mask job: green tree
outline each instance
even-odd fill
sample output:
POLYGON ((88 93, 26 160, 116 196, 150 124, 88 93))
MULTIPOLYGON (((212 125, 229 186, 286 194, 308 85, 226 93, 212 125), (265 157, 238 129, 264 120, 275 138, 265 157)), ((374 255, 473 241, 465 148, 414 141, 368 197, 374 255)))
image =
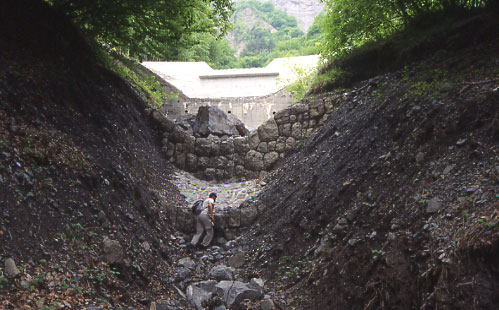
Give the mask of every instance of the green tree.
POLYGON ((482 7, 495 5, 496 0, 365 0, 361 1, 353 0, 323 0, 326 4, 325 13, 321 26, 325 36, 323 55, 329 58, 344 54, 368 42, 375 41, 385 38, 407 25, 419 20, 423 20, 430 14, 445 12, 470 10, 482 7))
POLYGON ((203 61, 209 64, 212 68, 219 69, 224 69, 233 67, 237 65, 237 58, 233 55, 234 53, 226 39, 218 39, 213 36, 204 34, 198 34, 196 37, 196 44, 191 47, 181 50, 178 59, 184 61, 203 61))
POLYGON ((232 5, 232 0, 82 0, 45 0, 55 8, 68 16, 90 37, 129 56, 141 59, 160 58, 172 58, 178 55, 180 48, 188 46, 193 43, 194 35, 198 33, 208 33, 223 36, 230 26, 229 19, 231 15, 232 5))

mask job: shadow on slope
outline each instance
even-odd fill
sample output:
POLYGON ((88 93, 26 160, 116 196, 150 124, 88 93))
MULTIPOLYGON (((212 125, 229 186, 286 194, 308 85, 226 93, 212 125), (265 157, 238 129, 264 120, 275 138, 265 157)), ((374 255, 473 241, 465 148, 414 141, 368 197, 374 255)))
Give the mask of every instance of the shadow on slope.
POLYGON ((495 259, 499 253, 499 206, 497 202, 497 187, 499 180, 497 156, 499 138, 498 109, 499 96, 498 59, 499 43, 497 39, 426 59, 397 72, 379 76, 361 83, 355 88, 322 95, 310 100, 333 100, 336 108, 325 125, 293 156, 267 178, 268 188, 254 203, 267 206, 261 220, 261 228, 249 232, 247 246, 253 254, 253 268, 268 275, 275 295, 282 308, 309 309, 437 309, 493 309, 499 301, 497 294, 499 271, 495 259))
POLYGON ((0 6, 0 37, 2 49, 0 53, 0 208, 0 241, 2 245, 1 260, 12 257, 23 272, 16 278, 4 278, 0 290, 2 308, 15 309, 26 306, 50 307, 65 300, 78 310, 91 304, 137 306, 139 301, 147 303, 150 297, 161 293, 160 274, 169 268, 169 260, 173 250, 169 238, 170 227, 168 215, 164 213, 165 204, 180 204, 183 199, 169 179, 171 167, 166 164, 160 149, 160 138, 150 125, 145 111, 146 105, 128 84, 99 65, 92 50, 71 24, 41 1, 4 1, 0 6), (118 241, 126 256, 107 265, 102 246, 104 237, 118 241))

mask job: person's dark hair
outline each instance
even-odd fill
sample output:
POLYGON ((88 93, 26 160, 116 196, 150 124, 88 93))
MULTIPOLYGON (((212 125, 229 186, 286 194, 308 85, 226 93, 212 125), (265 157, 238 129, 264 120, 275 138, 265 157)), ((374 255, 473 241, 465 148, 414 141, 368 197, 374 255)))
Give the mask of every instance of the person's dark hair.
POLYGON ((209 196, 210 198, 215 197, 217 197, 217 194, 214 192, 210 193, 209 196))

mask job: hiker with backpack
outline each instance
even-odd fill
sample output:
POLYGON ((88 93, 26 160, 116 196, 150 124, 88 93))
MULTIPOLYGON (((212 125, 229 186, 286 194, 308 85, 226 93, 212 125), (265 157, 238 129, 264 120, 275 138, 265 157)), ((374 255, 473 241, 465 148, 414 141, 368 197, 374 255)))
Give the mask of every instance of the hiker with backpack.
POLYGON ((206 234, 201 243, 202 246, 207 247, 211 243, 214 233, 213 227, 215 220, 214 215, 215 211, 214 206, 217 196, 217 194, 212 191, 207 199, 201 202, 201 201, 196 202, 193 207, 193 211, 196 215, 196 233, 193 237, 191 243, 192 246, 196 246, 199 242, 199 241, 204 231, 206 234))

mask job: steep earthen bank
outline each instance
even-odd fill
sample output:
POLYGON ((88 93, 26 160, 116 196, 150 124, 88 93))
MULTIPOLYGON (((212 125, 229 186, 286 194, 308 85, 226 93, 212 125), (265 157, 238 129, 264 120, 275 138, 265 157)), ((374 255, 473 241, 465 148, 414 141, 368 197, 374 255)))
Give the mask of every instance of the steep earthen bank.
POLYGON ((498 66, 499 42, 494 40, 456 51, 449 51, 408 66, 403 70, 365 81, 350 89, 318 96, 329 98, 342 97, 346 100, 335 101, 333 112, 325 124, 290 157, 264 179, 269 184, 264 193, 253 203, 265 210, 259 219, 260 227, 249 232, 243 241, 253 262, 248 273, 265 274, 268 279, 267 285, 274 288, 275 301, 284 309, 495 309, 498 303, 499 271, 496 260, 499 253, 498 156, 499 134, 498 111, 499 93, 498 66))

